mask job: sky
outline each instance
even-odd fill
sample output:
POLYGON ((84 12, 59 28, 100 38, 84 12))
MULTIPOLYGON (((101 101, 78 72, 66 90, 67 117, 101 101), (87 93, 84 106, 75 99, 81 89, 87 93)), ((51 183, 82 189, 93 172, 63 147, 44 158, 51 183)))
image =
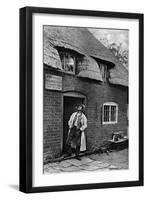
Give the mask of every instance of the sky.
POLYGON ((129 50, 129 31, 127 30, 123 30, 107 29, 89 29, 90 32, 99 40, 106 46, 108 46, 110 44, 114 43, 118 45, 119 47, 120 45, 120 51, 129 50))

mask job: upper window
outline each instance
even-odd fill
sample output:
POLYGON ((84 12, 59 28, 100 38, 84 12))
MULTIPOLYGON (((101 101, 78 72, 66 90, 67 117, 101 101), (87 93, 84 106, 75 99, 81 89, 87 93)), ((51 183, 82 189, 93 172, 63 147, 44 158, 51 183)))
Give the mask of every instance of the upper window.
POLYGON ((118 122, 118 104, 117 104, 113 102, 107 102, 109 103, 104 103, 103 106, 103 124, 114 124, 118 122))
POLYGON ((62 65, 62 69, 66 72, 71 74, 75 74, 75 58, 74 54, 69 51, 61 51, 59 52, 62 65))
POLYGON ((108 77, 109 77, 109 72, 107 68, 107 65, 105 64, 99 63, 99 66, 102 78, 104 82, 106 82, 108 77))

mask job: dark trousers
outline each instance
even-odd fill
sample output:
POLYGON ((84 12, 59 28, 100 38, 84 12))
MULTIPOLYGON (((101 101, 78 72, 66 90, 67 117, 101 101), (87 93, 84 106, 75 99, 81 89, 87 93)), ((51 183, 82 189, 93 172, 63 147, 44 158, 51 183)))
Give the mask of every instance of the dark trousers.
POLYGON ((78 157, 80 152, 80 146, 77 146, 75 150, 75 154, 77 158, 78 157))
POLYGON ((73 151, 75 153, 76 157, 78 157, 80 153, 80 146, 76 146, 75 150, 74 148, 73 150, 70 145, 67 145, 66 147, 66 151, 68 155, 71 155, 73 151))
POLYGON ((78 157, 80 152, 81 137, 81 133, 80 129, 76 129, 78 128, 74 126, 75 127, 71 127, 73 128, 71 129, 66 142, 66 151, 68 155, 71 155, 74 150, 75 155, 78 157))

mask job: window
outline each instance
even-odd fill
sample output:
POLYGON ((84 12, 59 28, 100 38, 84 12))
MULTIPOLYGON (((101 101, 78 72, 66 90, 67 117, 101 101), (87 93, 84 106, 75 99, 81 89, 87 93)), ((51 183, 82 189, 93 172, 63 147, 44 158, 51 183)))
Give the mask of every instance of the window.
POLYGON ((109 77, 109 72, 107 68, 107 65, 100 63, 99 62, 99 66, 102 78, 104 82, 106 82, 108 77, 109 77))
POLYGON ((72 52, 65 51, 61 51, 59 52, 62 65, 62 69, 66 72, 71 74, 75 74, 75 58, 74 54, 70 53, 72 52))
POLYGON ((103 124, 113 124, 117 123, 118 119, 118 104, 117 104, 113 102, 107 102, 109 103, 104 103, 103 106, 103 124))

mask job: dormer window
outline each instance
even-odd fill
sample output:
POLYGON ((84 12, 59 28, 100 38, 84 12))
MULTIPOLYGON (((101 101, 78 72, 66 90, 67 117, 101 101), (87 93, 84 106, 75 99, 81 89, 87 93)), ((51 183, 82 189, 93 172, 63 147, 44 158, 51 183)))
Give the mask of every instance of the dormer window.
POLYGON ((108 68, 106 64, 99 63, 100 72, 103 80, 105 83, 109 77, 109 73, 108 68))
POLYGON ((75 64, 76 62, 75 63, 76 58, 75 60, 75 55, 71 52, 67 50, 60 50, 59 53, 62 65, 62 69, 66 72, 71 74, 75 74, 75 64))

